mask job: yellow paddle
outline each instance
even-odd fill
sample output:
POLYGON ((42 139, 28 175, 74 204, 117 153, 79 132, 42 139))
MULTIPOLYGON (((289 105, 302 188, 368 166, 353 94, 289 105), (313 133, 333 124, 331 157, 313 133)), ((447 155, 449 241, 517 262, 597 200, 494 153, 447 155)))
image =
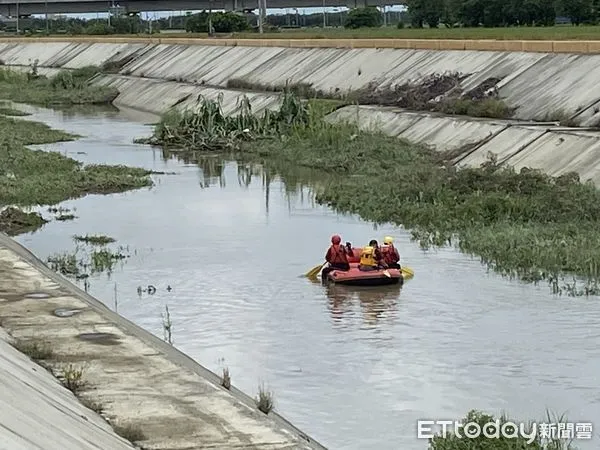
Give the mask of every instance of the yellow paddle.
POLYGON ((401 271, 404 278, 405 279, 410 279, 414 277, 414 272, 411 268, 404 266, 403 265, 401 271))
POLYGON ((309 278, 313 278, 317 276, 317 275, 326 263, 322 263, 317 266, 316 266, 306 273, 305 276, 309 278))

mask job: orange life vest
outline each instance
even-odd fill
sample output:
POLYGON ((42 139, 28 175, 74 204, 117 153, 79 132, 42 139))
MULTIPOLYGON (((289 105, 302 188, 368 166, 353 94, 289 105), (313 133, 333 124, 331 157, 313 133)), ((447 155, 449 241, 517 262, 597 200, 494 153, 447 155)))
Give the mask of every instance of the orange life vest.
POLYGON ((339 245, 331 245, 329 252, 329 257, 328 262, 331 264, 347 264, 348 262, 345 250, 343 246, 338 244, 339 245))
POLYGON ((381 249, 382 257, 386 264, 395 264, 399 262, 399 258, 397 254, 396 253, 394 246, 391 244, 387 244, 389 245, 384 245, 381 249))

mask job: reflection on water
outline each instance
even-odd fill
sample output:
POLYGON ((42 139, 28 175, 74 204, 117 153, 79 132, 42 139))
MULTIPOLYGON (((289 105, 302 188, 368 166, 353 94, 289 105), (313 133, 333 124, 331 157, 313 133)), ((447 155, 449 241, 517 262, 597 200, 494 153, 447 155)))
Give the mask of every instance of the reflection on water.
POLYGON ((375 288, 371 287, 355 287, 333 284, 329 284, 325 286, 325 292, 329 301, 329 307, 334 325, 341 326, 345 326, 344 320, 349 315, 354 315, 358 304, 365 326, 376 326, 380 325, 384 322, 391 324, 393 319, 396 315, 401 289, 400 285, 383 286, 375 288))
MULTIPOLYGON (((545 286, 539 288, 508 281, 486 273, 479 263, 447 248, 423 253, 404 230, 388 225, 376 227, 353 216, 342 216, 315 204, 309 189, 298 185, 301 180, 319 183, 316 173, 279 168, 283 178, 254 165, 199 156, 191 165, 172 157, 164 158, 161 150, 131 144, 133 138, 149 134, 149 128, 110 113, 93 118, 36 110, 33 118, 87 137, 79 141, 46 146, 89 163, 107 162, 132 165, 178 174, 155 176, 155 188, 107 196, 92 195, 60 205, 77 209, 78 220, 67 222, 50 222, 39 232, 17 238, 41 258, 73 247, 72 235, 107 234, 132 250, 131 258, 108 278, 104 275, 90 277, 90 292, 113 309, 117 295, 119 313, 162 338, 162 314, 169 305, 175 346, 218 373, 222 364, 229 367, 234 385, 253 395, 262 381, 275 393, 276 409, 302 429, 332 449, 388 449, 425 450, 428 442, 416 440, 416 420, 458 418, 474 407, 494 413, 504 410, 521 419, 542 419, 547 409, 568 415, 570 420, 600 423, 600 395, 597 388, 600 369, 600 303, 595 299, 552 297, 545 286), (393 234, 404 261, 417 275, 403 286, 362 289, 316 284, 298 276, 320 262, 334 232, 357 245, 393 234), (156 286, 157 293, 137 295, 137 287, 156 286)), ((577 442, 581 448, 598 448, 598 440, 577 442)))

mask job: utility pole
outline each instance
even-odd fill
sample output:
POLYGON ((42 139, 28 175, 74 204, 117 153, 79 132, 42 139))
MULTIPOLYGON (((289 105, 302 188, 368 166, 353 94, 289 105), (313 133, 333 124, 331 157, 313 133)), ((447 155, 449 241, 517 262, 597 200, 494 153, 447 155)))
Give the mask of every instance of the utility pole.
POLYGON ((263 0, 258 0, 258 9, 259 15, 258 19, 259 31, 260 34, 263 34, 263 15, 262 11, 263 5, 263 0))
POLYGON ((20 13, 19 8, 19 1, 17 0, 16 7, 16 29, 17 35, 20 34, 19 25, 19 17, 20 13))
POLYGON ((209 9, 208 28, 208 36, 211 37, 213 36, 212 17, 212 0, 209 0, 209 9))
POLYGON ((45 13, 46 31, 46 35, 49 35, 49 27, 48 10, 48 2, 49 1, 45 0, 45 13))
POLYGON ((323 13, 323 28, 326 28, 326 19, 325 4, 325 0, 322 1, 323 13))

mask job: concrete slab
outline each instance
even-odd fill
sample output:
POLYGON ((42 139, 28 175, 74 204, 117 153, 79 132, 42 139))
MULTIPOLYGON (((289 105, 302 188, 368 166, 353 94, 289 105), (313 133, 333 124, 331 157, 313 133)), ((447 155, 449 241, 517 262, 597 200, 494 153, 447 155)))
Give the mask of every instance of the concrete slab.
POLYGON ((582 181, 591 180, 596 184, 600 184, 600 133, 595 134, 571 132, 551 132, 547 133, 527 147, 513 158, 508 159, 507 164, 513 166, 518 170, 523 167, 528 167, 540 169, 552 176, 559 176, 568 172, 578 172, 582 181))
POLYGON ((378 130, 391 136, 397 136, 415 124, 424 117, 425 113, 419 113, 403 111, 396 108, 366 107, 368 106, 346 106, 335 111, 327 116, 327 120, 333 122, 359 124, 360 129, 365 130, 378 130))
POLYGON ((433 115, 426 115, 421 119, 398 136, 412 142, 427 145, 440 151, 452 150, 462 146, 479 142, 494 135, 506 127, 506 124, 500 121, 476 121, 465 118, 437 116, 433 115))
POLYGON ((161 115, 175 105, 180 110, 195 109, 199 102, 199 95, 215 101, 222 94, 222 109, 224 114, 230 115, 239 111, 239 103, 244 95, 250 100, 253 112, 260 113, 265 109, 271 109, 279 107, 279 94, 263 94, 221 89, 216 89, 185 83, 152 79, 142 79, 134 77, 117 75, 103 75, 97 79, 97 84, 115 87, 120 93, 113 103, 118 107, 122 106, 157 115, 161 115))
POLYGON ((506 128, 499 133, 492 139, 458 162, 458 166, 478 167, 488 160, 488 156, 492 153, 496 155, 498 162, 506 161, 515 153, 525 148, 541 136, 547 131, 547 127, 537 127, 511 126, 506 128))
POLYGON ((600 98, 600 94, 594 94, 600 74, 600 55, 584 55, 554 54, 540 60, 511 81, 503 85, 500 90, 500 95, 506 98, 507 103, 518 108, 515 118, 531 120, 544 120, 548 115, 561 111, 571 115, 594 104, 600 98))
MULTIPOLYGON (((166 343, 123 318, 45 266, 28 251, 5 235, 0 234, 0 313, 3 327, 18 339, 40 339, 50 343, 54 354, 48 363, 53 371, 59 371, 66 363, 83 369, 84 386, 78 394, 102 405, 109 420, 115 424, 139 426, 146 438, 139 443, 146 448, 175 450, 208 448, 281 449, 318 449, 323 447, 274 413, 266 415, 258 411, 252 399, 232 387, 231 392, 220 386, 218 377, 166 343), (106 333, 110 338, 94 340, 81 339, 81 333, 106 333), (71 317, 59 317, 52 312, 59 308, 77 310, 71 317), (29 293, 45 293, 47 298, 28 298, 29 293)), ((52 431, 51 415, 40 405, 37 427, 42 449, 83 448, 68 426, 52 431), (51 441, 50 437, 63 433, 64 441, 51 441)), ((22 403, 34 407, 28 391, 21 389, 1 389, 0 399, 16 408, 22 403)), ((22 355, 1 351, 0 368, 20 366, 29 371, 22 355)), ((56 387, 55 408, 70 408, 65 401, 74 399, 56 387)), ((87 440, 98 444, 88 448, 117 449, 129 447, 107 444, 87 433, 87 440)), ((73 415, 71 419, 63 418, 61 425, 75 425, 76 415, 85 413, 82 408, 72 404, 73 415)), ((1 425, 10 421, 14 411, 0 408, 1 425)), ((49 387, 41 390, 42 401, 51 403, 49 387)), ((111 435, 99 423, 97 433, 111 435)), ((47 377, 42 381, 48 385, 58 385, 47 377)), ((20 432, 29 439, 28 432, 23 424, 20 432)), ((33 448, 29 441, 27 449, 33 448)))
POLYGON ((130 450, 134 449, 133 445, 116 434, 108 423, 100 416, 82 405, 72 392, 68 390, 50 373, 11 346, 7 341, 11 338, 0 328, 0 425, 3 429, 0 448, 14 450, 46 449, 51 450, 59 449, 70 450, 97 450, 101 449, 130 450))

